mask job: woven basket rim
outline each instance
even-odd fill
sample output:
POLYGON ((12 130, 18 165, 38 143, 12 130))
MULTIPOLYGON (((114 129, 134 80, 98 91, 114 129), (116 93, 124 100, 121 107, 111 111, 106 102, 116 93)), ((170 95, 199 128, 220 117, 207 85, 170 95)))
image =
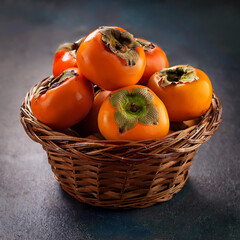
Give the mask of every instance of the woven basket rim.
MULTIPOLYGON (((210 107, 206 113, 202 117, 199 123, 184 130, 177 131, 170 134, 162 138, 158 139, 153 139, 133 141, 129 140, 108 140, 84 138, 76 136, 72 136, 62 132, 52 130, 51 128, 37 120, 32 113, 30 104, 33 96, 37 88, 45 82, 48 77, 33 86, 27 93, 23 102, 20 109, 20 120, 26 132, 29 136, 33 140, 40 143, 44 146, 46 142, 44 142, 44 136, 51 138, 51 144, 47 144, 46 148, 58 148, 58 143, 62 144, 65 141, 70 141, 74 149, 74 144, 78 143, 82 145, 95 146, 113 147, 124 146, 134 147, 136 151, 138 147, 143 147, 147 148, 156 145, 163 145, 167 148, 171 148, 171 146, 184 139, 188 139, 190 141, 195 141, 196 136, 198 136, 199 132, 203 129, 211 132, 206 140, 201 140, 204 142, 208 140, 210 135, 216 132, 222 120, 221 118, 222 112, 222 105, 220 100, 217 95, 213 90, 212 102, 210 107)), ((184 152, 185 150, 176 148, 174 151, 180 152, 184 152)), ((195 149, 202 144, 200 143, 196 145, 195 149)))

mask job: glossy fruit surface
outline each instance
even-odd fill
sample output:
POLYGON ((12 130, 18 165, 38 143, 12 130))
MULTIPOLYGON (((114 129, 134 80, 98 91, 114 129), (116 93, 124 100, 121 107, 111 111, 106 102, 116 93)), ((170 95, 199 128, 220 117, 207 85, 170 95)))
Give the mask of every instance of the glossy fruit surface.
POLYGON ((38 120, 44 123, 50 127, 55 130, 62 130, 67 128, 75 124, 85 117, 88 113, 92 105, 93 100, 94 96, 92 84, 87 80, 84 77, 77 68, 73 68, 65 71, 57 78, 50 77, 44 86, 41 86, 36 92, 31 101, 31 108, 34 115, 38 120))
POLYGON ((160 69, 169 67, 169 64, 168 59, 164 51, 159 47, 157 45, 147 41, 143 39, 136 38, 136 39, 143 47, 146 57, 146 67, 144 72, 143 75, 138 83, 138 84, 145 85, 146 85, 151 76, 155 73, 160 71, 160 69))
POLYGON ((115 90, 127 86, 135 84, 140 80, 144 71, 146 63, 146 59, 144 51, 142 47, 133 37, 130 33, 121 28, 115 27, 101 27, 89 34, 81 44, 77 52, 77 65, 85 77, 103 89, 108 90, 115 90))
POLYGON ((161 138, 167 135, 169 130, 169 118, 165 107, 162 101, 148 88, 141 85, 133 85, 112 92, 102 104, 98 116, 98 126, 101 133, 106 139, 123 140, 140 140, 161 138))
POLYGON ((53 75, 55 78, 57 77, 65 71, 66 69, 71 68, 77 68, 76 55, 76 53, 78 49, 85 37, 83 37, 78 40, 78 41, 71 43, 64 43, 60 45, 55 53, 53 63, 53 75))
POLYGON ((189 120, 199 117, 205 113, 209 108, 211 104, 212 96, 212 85, 210 80, 206 74, 202 71, 194 68, 187 65, 179 65, 166 69, 161 70, 159 73, 155 73, 150 79, 147 86, 153 90, 164 103, 168 111, 170 121, 176 122, 189 120))
POLYGON ((74 56, 69 50, 65 49, 61 49, 57 51, 54 56, 53 67, 53 75, 55 78, 65 71, 67 69, 73 67, 77 67, 76 57, 74 57, 74 56))

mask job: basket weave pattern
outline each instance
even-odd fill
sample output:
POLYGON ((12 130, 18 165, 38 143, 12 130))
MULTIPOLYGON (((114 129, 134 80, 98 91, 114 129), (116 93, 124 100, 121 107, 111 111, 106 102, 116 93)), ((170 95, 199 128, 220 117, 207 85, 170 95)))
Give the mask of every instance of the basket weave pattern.
POLYGON ((214 92, 211 107, 198 124, 181 131, 175 132, 161 139, 153 140, 135 141, 118 141, 84 138, 73 136, 63 133, 54 131, 37 120, 33 115, 31 111, 30 104, 31 99, 39 85, 44 83, 45 79, 33 87, 27 94, 21 108, 20 120, 26 132, 32 140, 40 143, 46 151, 54 175, 66 192, 82 202, 97 206, 109 208, 142 208, 171 199, 173 195, 181 190, 188 177, 188 172, 198 148, 201 144, 207 141, 217 131, 221 121, 222 109, 221 102, 214 92))

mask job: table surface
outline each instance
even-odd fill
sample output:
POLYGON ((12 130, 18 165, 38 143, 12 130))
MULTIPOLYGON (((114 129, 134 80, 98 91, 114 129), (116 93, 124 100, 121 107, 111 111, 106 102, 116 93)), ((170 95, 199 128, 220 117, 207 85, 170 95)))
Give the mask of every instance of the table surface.
POLYGON ((240 130, 239 94, 240 90, 239 77, 239 21, 240 23, 239 5, 230 1, 199 1, 195 3, 179 1, 61 1, 11 1, 6 0, 1 3, 0 14, 0 91, 0 128, 0 239, 116 239, 158 239, 162 240, 185 239, 210 239, 225 240, 240 239, 240 186, 239 175, 240 169, 239 146, 240 130), (164 49, 169 59, 170 65, 181 64, 189 64, 205 71, 211 79, 213 86, 223 105, 223 121, 218 132, 206 143, 201 146, 190 170, 190 177, 183 189, 168 202, 157 204, 149 208, 124 211, 114 211, 93 207, 79 202, 61 190, 60 186, 53 177, 46 155, 40 145, 32 141, 25 133, 19 121, 20 106, 27 91, 36 83, 51 73, 51 66, 55 50, 60 43, 74 41, 102 25, 112 25, 121 26, 137 36, 154 42, 164 49))

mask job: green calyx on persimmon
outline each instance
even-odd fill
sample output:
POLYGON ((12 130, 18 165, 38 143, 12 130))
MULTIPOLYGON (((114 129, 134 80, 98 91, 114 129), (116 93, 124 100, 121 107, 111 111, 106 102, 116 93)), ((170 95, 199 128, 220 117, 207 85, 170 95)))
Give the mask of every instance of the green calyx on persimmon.
POLYGON ((116 28, 110 27, 101 27, 99 28, 102 34, 102 40, 109 49, 123 59, 126 60, 126 65, 129 66, 134 66, 139 58, 139 54, 136 48, 141 46, 141 44, 136 41, 132 34, 131 34, 127 31, 123 31, 123 32, 116 28))
POLYGON ((159 116, 158 110, 155 105, 151 104, 154 98, 153 94, 149 92, 147 88, 141 89, 143 88, 135 88, 130 93, 127 89, 122 89, 110 95, 109 101, 114 108, 116 108, 114 115, 114 118, 117 125, 120 133, 128 130, 134 127, 138 122, 144 125, 154 125, 158 124, 159 116))
POLYGON ((171 84, 186 83, 190 83, 194 81, 198 80, 195 70, 193 67, 186 65, 188 66, 176 66, 168 68, 162 68, 156 76, 163 80, 162 81, 161 86, 163 87, 167 86, 171 84))

